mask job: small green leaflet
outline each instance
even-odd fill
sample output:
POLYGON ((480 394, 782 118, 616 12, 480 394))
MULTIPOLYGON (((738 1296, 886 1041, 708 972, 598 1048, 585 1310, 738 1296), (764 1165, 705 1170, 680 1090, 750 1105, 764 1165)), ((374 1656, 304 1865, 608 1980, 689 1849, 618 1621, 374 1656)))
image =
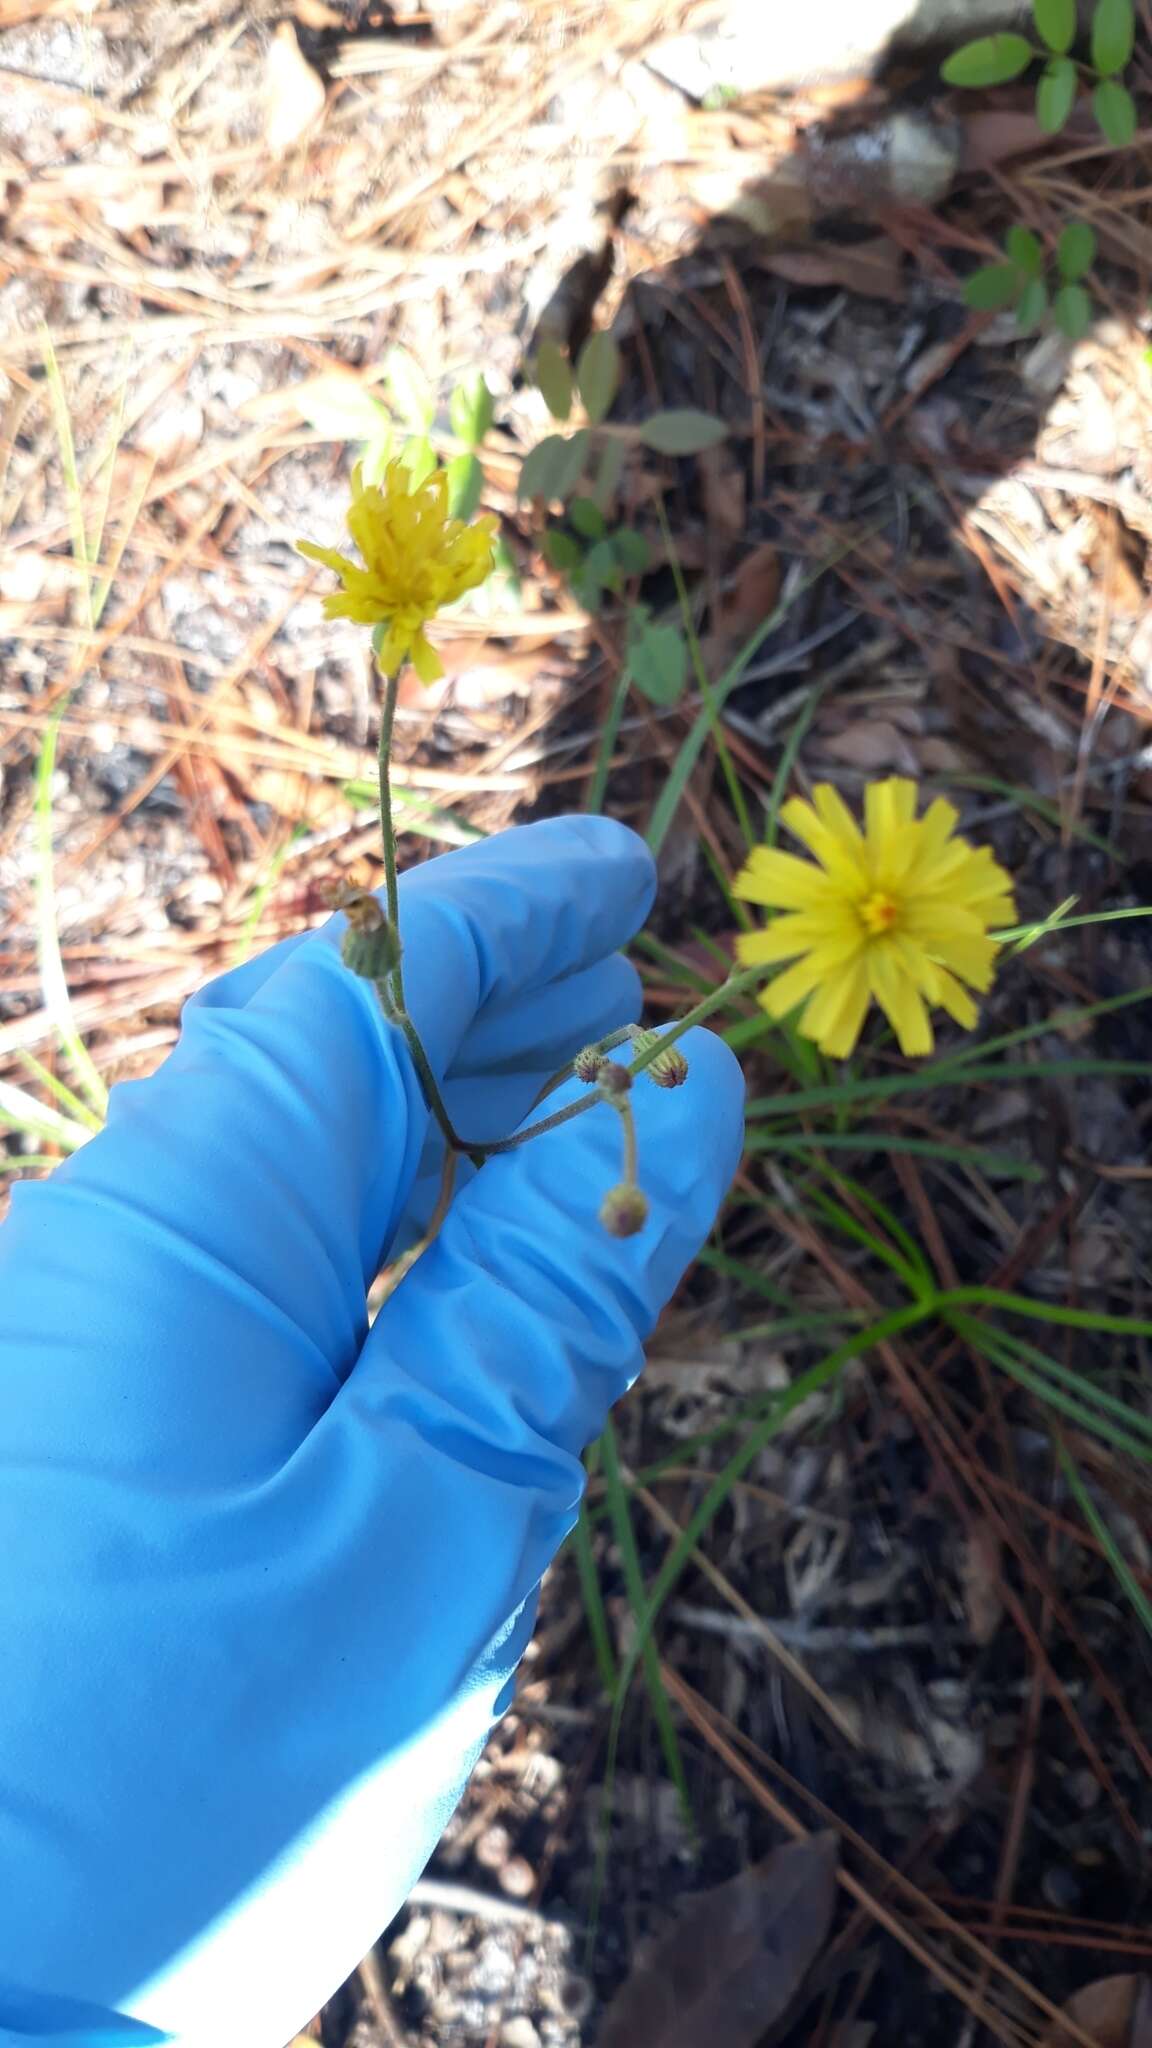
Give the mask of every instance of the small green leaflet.
POLYGON ((1022 36, 1010 33, 1001 33, 975 39, 963 45, 945 60, 941 67, 941 76, 947 84, 975 89, 1007 82, 1019 76, 1031 64, 1034 54, 1031 44, 1022 36))

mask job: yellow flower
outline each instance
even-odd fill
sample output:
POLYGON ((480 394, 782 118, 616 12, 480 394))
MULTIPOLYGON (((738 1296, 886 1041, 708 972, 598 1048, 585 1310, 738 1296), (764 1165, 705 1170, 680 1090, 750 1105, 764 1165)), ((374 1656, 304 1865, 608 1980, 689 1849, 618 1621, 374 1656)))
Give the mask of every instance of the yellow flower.
POLYGON ((857 1042, 871 999, 880 1004, 905 1055, 928 1054, 934 1042, 927 1006, 938 1005, 966 1029, 975 1026, 978 1012, 968 989, 988 990, 998 949, 988 930, 1015 921, 1011 879, 988 851, 953 836, 959 815, 948 802, 937 798, 918 820, 916 784, 892 777, 866 788, 864 830, 831 785, 816 786, 812 804, 796 797, 781 806, 781 821, 815 858, 815 864, 780 850, 757 847, 734 885, 737 896, 783 913, 761 930, 742 934, 737 941, 737 956, 744 965, 795 962, 764 988, 760 1003, 777 1020, 805 1003, 797 1028, 831 1056, 846 1057, 857 1042))
POLYGON ((336 572, 343 588, 323 599, 327 617, 346 617, 367 625, 387 625, 377 654, 382 673, 393 676, 409 655, 420 681, 428 685, 444 673, 442 665, 423 629, 430 618, 484 581, 493 567, 494 518, 486 517, 470 525, 448 516, 447 475, 440 469, 418 484, 400 459, 389 463, 380 487, 365 485, 360 464, 352 471, 352 500, 347 517, 348 529, 363 558, 363 567, 339 552, 307 541, 296 542, 299 552, 336 572))

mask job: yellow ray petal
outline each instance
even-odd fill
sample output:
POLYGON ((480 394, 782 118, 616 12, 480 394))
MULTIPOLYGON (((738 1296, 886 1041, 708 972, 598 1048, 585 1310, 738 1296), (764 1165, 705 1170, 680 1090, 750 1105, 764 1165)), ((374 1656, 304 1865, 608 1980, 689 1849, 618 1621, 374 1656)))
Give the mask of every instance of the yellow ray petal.
POLYGON ((799 960, 769 984, 760 999, 772 1016, 779 1019, 785 1016, 818 987, 828 973, 843 966, 840 956, 826 957, 819 948, 799 960))
POLYGON ((974 1029, 980 1020, 977 1006, 965 988, 946 968, 937 967, 938 984, 937 1003, 965 1030, 974 1029))
POLYGON ((839 888, 853 893, 865 890, 869 880, 862 856, 858 855, 854 841, 845 841, 823 821, 811 804, 801 798, 791 798, 780 807, 781 823, 810 850, 839 888))
POLYGON ((928 1013, 920 993, 902 969, 895 951, 881 943, 869 948, 867 962, 871 989, 892 1027, 901 1050, 907 1056, 919 1056, 932 1051, 934 1040, 928 1013))
POLYGON ((857 922, 848 916, 837 918, 834 911, 830 917, 800 912, 789 912, 775 919, 760 931, 741 933, 736 938, 736 955, 741 964, 748 966, 776 963, 796 956, 803 952, 819 949, 825 960, 853 958, 866 943, 857 922))
POLYGON ((991 986, 998 949, 994 942, 985 938, 956 937, 948 938, 933 948, 934 957, 954 974, 979 991, 984 992, 991 986))
POLYGON ((423 632, 419 630, 411 644, 411 659, 419 681, 426 686, 438 680, 445 673, 443 664, 436 650, 423 632))
POLYGON ((834 892, 828 877, 822 870, 792 854, 761 846, 754 849, 733 885, 733 893, 742 900, 759 904, 764 907, 791 910, 807 910, 831 899, 834 892))
POLYGON ((295 543, 296 551, 306 558, 316 561, 340 576, 363 573, 352 560, 336 550, 324 547, 306 540, 300 540, 295 543))
POLYGON ((814 786, 812 793, 813 805, 821 821, 858 861, 863 860, 864 840, 858 824, 838 790, 833 785, 822 783, 814 786))
POLYGON ((867 958, 863 948, 859 955, 833 975, 810 999, 800 1020, 800 1029, 804 1035, 813 1039, 828 1056, 843 1059, 851 1053, 859 1037, 870 1000, 870 988, 867 958))

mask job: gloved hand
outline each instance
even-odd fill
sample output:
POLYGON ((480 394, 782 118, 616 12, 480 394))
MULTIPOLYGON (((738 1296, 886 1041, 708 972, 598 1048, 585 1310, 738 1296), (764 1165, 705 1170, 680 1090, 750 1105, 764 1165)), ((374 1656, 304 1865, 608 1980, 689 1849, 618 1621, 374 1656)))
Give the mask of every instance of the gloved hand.
MULTIPOLYGON (((403 1043, 338 957, 339 920, 218 980, 189 1005, 179 1044, 156 1077, 114 1091, 108 1129, 44 1183, 20 1187, 0 1239, 0 2031, 0 2038, 278 2048, 319 2007, 386 1926, 428 1857, 497 1713, 531 1629, 537 1583, 575 1517, 582 1451, 640 1368, 643 1340, 710 1225, 739 1155, 742 1089, 735 1061, 712 1033, 689 1034, 690 1079, 678 1092, 633 1091, 650 1222, 625 1243, 602 1232, 596 1206, 621 1173, 618 1119, 605 1107, 486 1165, 457 1197, 440 1236, 367 1330, 364 1293, 402 1225, 429 1122, 403 1043)), ((525 1118, 536 1090, 579 1046, 637 1015, 637 978, 614 950, 644 921, 654 887, 650 858, 635 836, 609 821, 568 819, 531 826, 428 864, 402 881, 408 1002, 464 1134, 503 1136, 525 1118)))

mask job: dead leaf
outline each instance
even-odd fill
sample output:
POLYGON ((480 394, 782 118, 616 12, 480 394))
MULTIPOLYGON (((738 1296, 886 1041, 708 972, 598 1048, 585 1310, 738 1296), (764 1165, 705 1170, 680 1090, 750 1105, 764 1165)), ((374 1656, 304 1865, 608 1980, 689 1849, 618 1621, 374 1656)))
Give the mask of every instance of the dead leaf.
POLYGON ((284 21, 277 27, 266 52, 264 79, 265 107, 264 118, 265 138, 270 149, 279 154, 295 145, 322 114, 326 98, 324 83, 302 54, 295 30, 290 22, 284 21))
POLYGON ((746 466, 725 443, 703 450, 697 459, 705 526, 709 537, 727 543, 743 536, 746 530, 746 466))
POLYGON ((330 823, 336 814, 351 815, 351 805, 339 784, 308 776, 305 772, 255 766, 244 763, 245 793, 251 801, 264 804, 279 817, 290 820, 295 824, 317 828, 330 823))
POLYGON ((745 2048, 754 2048, 769 2027, 788 2010, 827 1937, 835 1898, 838 1838, 828 1831, 782 1847, 728 1882, 689 1900, 670 1928, 635 1969, 610 2006, 600 2037, 600 2048, 745 2048))
POLYGON ((774 543, 767 541, 757 546, 744 560, 736 572, 724 613, 725 624, 746 634, 762 622, 775 608, 780 593, 782 572, 778 553, 774 543))
POLYGON ((1002 1545, 992 1525, 984 1520, 975 1522, 963 1545, 959 1572, 969 1630, 975 1642, 984 1645, 991 1641, 998 1629, 1004 1613, 1001 1577, 1002 1545))
MULTIPOLYGON (((1103 1978, 1083 1987, 1066 2002, 1061 2011, 1072 2023, 1095 2040, 1100 2048, 1152 2048, 1152 1977, 1132 1972, 1103 1978)), ((1040 2048, 1073 2048, 1074 2036, 1056 2022, 1043 2038, 1040 2048)))
POLYGON ((907 739, 889 719, 872 718, 855 723, 836 736, 823 739, 824 750, 837 761, 863 771, 891 770, 905 775, 917 773, 915 757, 907 739))
POLYGON ((808 248, 783 248, 758 255, 758 265, 774 275, 801 286, 836 286, 863 296, 900 302, 905 296, 903 277, 903 252, 891 237, 884 235, 853 243, 825 243, 808 248))
POLYGON ((1033 112, 1002 107, 973 113, 964 118, 961 165, 965 171, 987 170, 1013 157, 1038 147, 1048 139, 1040 128, 1033 112))

